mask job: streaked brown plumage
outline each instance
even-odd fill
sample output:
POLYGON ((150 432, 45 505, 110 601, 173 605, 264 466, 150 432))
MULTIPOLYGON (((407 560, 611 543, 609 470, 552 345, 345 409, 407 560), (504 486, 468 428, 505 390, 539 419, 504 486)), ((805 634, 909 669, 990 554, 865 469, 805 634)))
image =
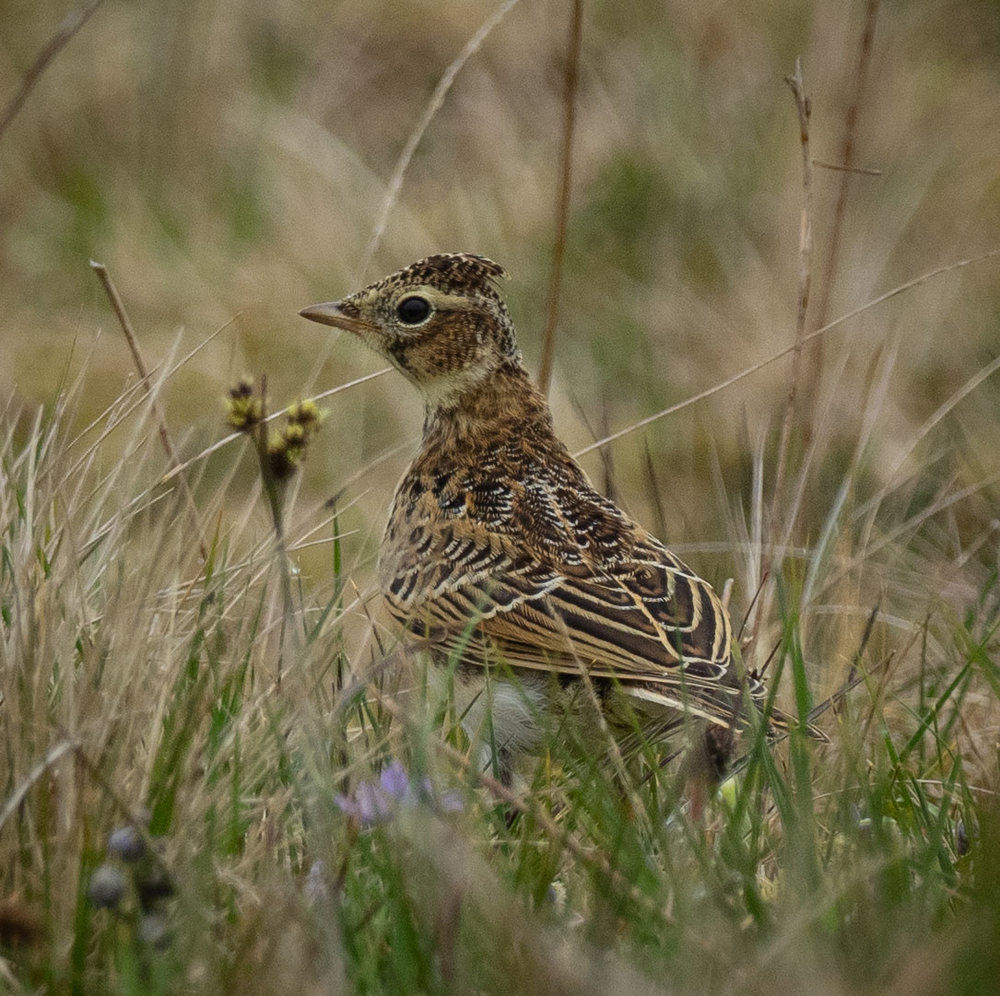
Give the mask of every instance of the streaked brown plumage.
MULTIPOLYGON (((712 766, 724 764, 742 711, 742 690, 732 662, 730 621, 713 588, 611 501, 595 491, 554 431, 549 407, 524 370, 511 319, 496 286, 507 273, 488 258, 464 254, 441 254, 424 259, 342 300, 304 309, 303 317, 353 332, 418 387, 426 402, 422 446, 397 488, 379 559, 379 582, 391 614, 411 633, 428 640, 438 660, 461 659, 456 697, 471 735, 498 748, 503 760, 538 745, 544 718, 562 707, 584 712, 594 697, 581 686, 581 670, 590 677, 605 720, 627 750, 642 738, 657 742, 689 718, 702 730, 712 766), (504 663, 512 668, 517 681, 504 679, 504 663)), ((750 697, 759 704, 765 695, 760 682, 748 680, 750 697)))

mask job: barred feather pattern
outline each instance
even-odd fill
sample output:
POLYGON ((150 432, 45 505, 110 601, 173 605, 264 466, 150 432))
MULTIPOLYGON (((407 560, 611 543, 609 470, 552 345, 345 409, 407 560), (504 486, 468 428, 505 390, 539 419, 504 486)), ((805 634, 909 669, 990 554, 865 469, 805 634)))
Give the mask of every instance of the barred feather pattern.
MULTIPOLYGON (((503 660, 512 666, 577 677, 583 668, 590 678, 614 681, 639 699, 694 713, 726 727, 738 712, 739 687, 731 668, 729 617, 712 589, 671 552, 592 488, 563 446, 552 436, 542 454, 536 451, 540 432, 522 429, 491 441, 477 433, 484 446, 479 458, 458 468, 439 438, 424 447, 398 488, 380 555, 380 582, 391 612, 401 624, 447 653, 461 652, 464 658, 503 660)), ((452 434, 447 424, 438 424, 436 435, 452 434)))
POLYGON ((651 741, 692 718, 711 732, 724 755, 742 719, 742 688, 759 704, 765 697, 764 686, 752 677, 738 679, 732 659, 730 617, 710 585, 593 486, 554 432, 550 409, 523 366, 513 325, 497 286, 505 271, 491 260, 466 254, 444 254, 427 258, 337 302, 304 310, 305 317, 351 331, 391 362, 424 395, 425 421, 420 449, 397 488, 379 557, 379 583, 392 616, 440 660, 460 658, 466 682, 479 689, 473 676, 501 661, 522 676, 531 701, 519 711, 510 707, 509 742, 515 749, 531 745, 532 712, 548 702, 545 683, 571 688, 585 673, 609 705, 605 712, 612 728, 625 699, 633 716, 618 726, 635 731, 635 716, 651 741))

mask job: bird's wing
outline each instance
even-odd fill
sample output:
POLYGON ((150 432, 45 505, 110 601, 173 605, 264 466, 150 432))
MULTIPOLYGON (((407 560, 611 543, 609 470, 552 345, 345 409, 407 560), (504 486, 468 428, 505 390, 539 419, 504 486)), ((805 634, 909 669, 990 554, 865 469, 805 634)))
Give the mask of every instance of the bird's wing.
POLYGON ((514 666, 578 675, 582 666, 591 677, 643 683, 650 691, 685 688, 694 699, 732 685, 729 620, 714 591, 657 541, 644 533, 626 555, 599 566, 587 558, 541 555, 465 519, 440 527, 433 547, 383 581, 390 609, 399 620, 445 649, 471 659, 489 642, 514 666))

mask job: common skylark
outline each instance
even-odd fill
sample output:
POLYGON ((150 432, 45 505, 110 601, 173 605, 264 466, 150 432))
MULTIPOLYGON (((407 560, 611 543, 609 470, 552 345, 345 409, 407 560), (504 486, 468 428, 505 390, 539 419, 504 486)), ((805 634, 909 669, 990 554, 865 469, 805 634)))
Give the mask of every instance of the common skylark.
POLYGON ((601 715, 625 754, 645 743, 669 743, 672 752, 693 736, 709 766, 720 774, 743 716, 743 688, 759 707, 766 695, 761 682, 735 673, 729 615, 711 586, 593 486, 555 433, 549 406, 524 367, 510 316, 497 287, 505 269, 487 258, 467 254, 439 254, 423 259, 341 300, 303 309, 303 317, 352 332, 397 369, 423 394, 425 412, 421 446, 396 491, 379 557, 378 581, 392 616, 430 649, 437 663, 455 667, 455 703, 471 737, 490 750, 506 776, 514 755, 539 748, 544 732, 570 715, 596 735, 601 715))

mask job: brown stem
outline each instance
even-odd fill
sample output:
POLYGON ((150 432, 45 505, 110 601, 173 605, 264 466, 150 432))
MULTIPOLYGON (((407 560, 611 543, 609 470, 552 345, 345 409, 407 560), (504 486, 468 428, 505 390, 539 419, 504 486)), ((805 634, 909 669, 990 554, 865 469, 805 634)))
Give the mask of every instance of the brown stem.
POLYGON ((551 379, 561 283, 567 236, 570 192, 572 173, 572 154, 576 117, 576 100, 579 78, 579 59, 582 42, 582 0, 573 0, 564 83, 564 118, 560 176, 557 197, 556 222, 556 236, 549 282, 546 323, 543 334, 539 376, 539 385, 543 394, 547 394, 551 379))
POLYGON ((805 92, 800 58, 796 58, 794 73, 785 79, 792 91, 798 114, 802 163, 803 196, 800 223, 799 258, 799 283, 795 343, 792 353, 792 367, 779 444, 771 513, 771 525, 775 522, 786 469, 792 427, 796 411, 797 391, 801 373, 802 349, 806 336, 806 325, 810 293, 813 244, 812 165, 809 148, 809 133, 810 101, 805 92))
POLYGON ((604 447, 656 421, 674 414, 727 389, 788 355, 801 345, 816 340, 853 319, 894 298, 938 277, 980 262, 1000 258, 1000 246, 980 254, 937 267, 894 287, 807 334, 798 342, 794 342, 717 383, 675 404, 636 421, 625 427, 575 451, 572 455, 577 459, 593 451, 604 447))
POLYGON ((433 92, 424 111, 406 142, 387 186, 379 211, 374 229, 364 252, 358 278, 359 283, 373 258, 385 232, 391 212, 398 199, 405 176, 415 152, 427 129, 440 109, 459 72, 466 63, 480 48, 490 33, 520 0, 505 0, 502 4, 486 19, 446 69, 433 92))
POLYGON ((261 403, 261 415, 252 436, 261 475, 262 487, 267 500, 275 536, 275 551, 278 565, 281 601, 281 615, 279 629, 279 652, 276 664, 275 688, 280 690, 286 663, 297 659, 299 648, 298 632, 295 623, 294 603, 292 596, 291 571, 286 542, 285 515, 286 481, 278 478, 274 472, 269 451, 269 434, 268 423, 272 417, 268 414, 267 375, 263 373, 259 379, 258 392, 261 403))
MULTIPOLYGON (((172 469, 179 467, 181 462, 172 441, 164 416, 150 382, 150 374, 143 358, 134 329, 115 286, 104 264, 91 260, 90 265, 97 276, 108 297, 123 332, 134 362, 141 378, 143 388, 150 402, 151 410, 158 429, 160 440, 172 469)), ((185 476, 178 475, 179 485, 195 527, 198 539, 199 551, 203 560, 208 560, 208 550, 197 505, 185 476)))
MULTIPOLYGON (((840 163, 836 166, 817 164, 825 167, 842 171, 837 200, 832 221, 829 243, 816 314, 816 322, 820 326, 825 322, 839 258, 843 224, 853 174, 880 175, 880 171, 855 168, 856 139, 857 123, 866 89, 866 84, 872 53, 874 33, 880 0, 868 0, 856 71, 854 75, 854 91, 845 115, 844 130, 840 163)), ((814 348, 821 358, 822 342, 814 348)))
POLYGON ((25 74, 19 89, 10 100, 0 115, 0 140, 14 119, 48 66, 97 10, 103 0, 92 0, 86 6, 72 10, 65 16, 54 34, 39 52, 34 61, 25 74))

